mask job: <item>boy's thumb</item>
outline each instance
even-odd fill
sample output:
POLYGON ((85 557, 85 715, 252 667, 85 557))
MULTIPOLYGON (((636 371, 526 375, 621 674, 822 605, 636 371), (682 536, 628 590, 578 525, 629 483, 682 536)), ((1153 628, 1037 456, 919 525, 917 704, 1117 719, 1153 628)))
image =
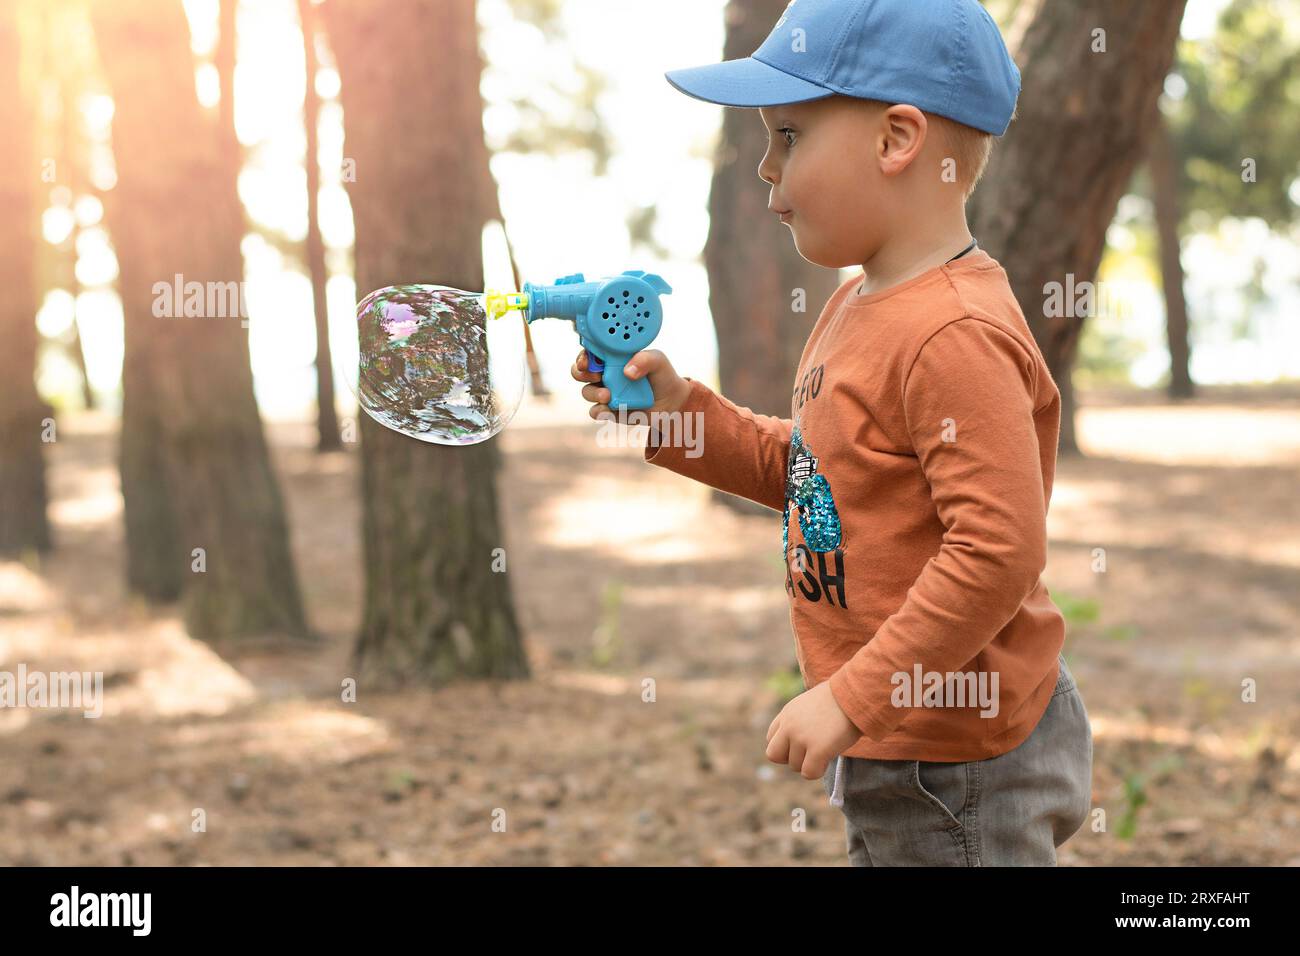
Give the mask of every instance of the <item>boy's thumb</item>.
POLYGON ((624 369, 624 375, 630 378, 636 378, 643 375, 647 375, 661 367, 665 354, 658 350, 644 350, 632 356, 624 369))

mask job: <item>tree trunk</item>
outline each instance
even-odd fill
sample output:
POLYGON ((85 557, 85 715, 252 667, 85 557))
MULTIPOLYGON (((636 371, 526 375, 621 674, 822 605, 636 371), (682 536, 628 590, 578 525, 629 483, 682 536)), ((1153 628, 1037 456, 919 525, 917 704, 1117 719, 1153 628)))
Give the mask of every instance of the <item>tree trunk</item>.
POLYGON ((318 451, 334 451, 342 448, 335 405, 334 384, 329 336, 326 290, 327 276, 324 247, 319 225, 318 202, 320 187, 320 172, 318 150, 318 135, 320 103, 315 87, 318 64, 316 50, 316 16, 311 0, 297 0, 305 54, 305 81, 304 120, 306 139, 307 230, 306 243, 306 259, 312 287, 316 338, 316 369, 318 401, 318 451))
MULTIPOLYGON (((790 414, 794 375, 807 339, 823 305, 839 284, 839 273, 810 263, 799 255, 789 230, 767 209, 770 187, 757 174, 758 164, 766 149, 767 135, 757 110, 725 109, 709 202, 710 226, 704 252, 710 287, 710 305, 719 345, 719 382, 722 391, 731 401, 760 413, 783 417, 790 414), (795 311, 797 290, 802 290, 803 312, 795 311)), ((727 6, 724 60, 748 56, 763 42, 785 6, 787 0, 731 0, 727 6)), ((712 499, 738 511, 760 513, 768 509, 738 497, 714 490, 712 499)))
POLYGON ((37 347, 35 254, 38 238, 35 194, 40 181, 35 164, 33 114, 22 94, 16 4, 10 0, 0 0, 0 129, 4 129, 11 168, 0 180, 0 336, 4 342, 0 349, 0 556, 17 556, 48 551, 52 544, 48 519, 43 437, 52 409, 40 399, 35 384, 37 347))
POLYGON ((1191 398, 1194 394, 1194 385, 1190 375, 1190 349, 1188 316, 1184 291, 1184 273, 1181 261, 1179 182, 1178 160, 1166 119, 1161 116, 1154 125, 1148 159, 1148 167, 1151 174, 1162 278, 1167 317, 1166 326, 1170 363, 1169 397, 1173 399, 1191 398))
POLYGON ((1054 0, 1041 6, 1015 55, 1025 80, 1015 121, 1005 139, 995 146, 988 171, 967 209, 971 229, 983 248, 1006 267, 1015 294, 1062 395, 1060 454, 1077 454, 1071 375, 1084 318, 1068 308, 1062 318, 1047 317, 1043 302, 1049 282, 1068 288, 1094 280, 1104 249, 1106 232, 1119 200, 1146 151, 1146 140, 1158 116, 1157 99, 1172 63, 1185 0, 1135 4, 1128 0, 1054 0), (1104 40, 1105 52, 1093 51, 1104 40))
POLYGON ((242 213, 233 192, 235 175, 217 123, 203 114, 194 95, 194 72, 186 19, 179 2, 119 0, 91 8, 100 54, 115 103, 112 136, 118 182, 108 195, 107 214, 118 257, 125 322, 122 483, 126 507, 131 583, 154 595, 182 590, 189 633, 206 640, 257 635, 305 636, 306 626, 289 548, 285 517, 253 393, 242 287, 242 213), (178 275, 184 296, 171 296, 178 275))
MULTIPOLYGON (((323 9, 342 78, 346 157, 355 163, 355 181, 348 183, 355 220, 355 259, 358 297, 382 286, 424 281, 470 290, 482 287, 481 234, 489 213, 483 182, 489 173, 482 127, 481 78, 474 0, 331 0, 323 9)), ((438 684, 458 676, 524 677, 529 673, 506 574, 493 570, 494 550, 504 545, 495 486, 501 457, 497 441, 462 447, 432 445, 399 434, 361 416, 363 527, 366 591, 363 623, 355 654, 358 681, 369 685, 438 684)))

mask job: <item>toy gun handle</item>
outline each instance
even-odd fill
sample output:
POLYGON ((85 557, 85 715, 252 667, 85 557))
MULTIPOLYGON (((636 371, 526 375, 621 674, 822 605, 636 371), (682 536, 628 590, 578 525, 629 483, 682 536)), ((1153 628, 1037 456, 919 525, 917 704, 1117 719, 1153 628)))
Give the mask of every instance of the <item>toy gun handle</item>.
POLYGON ((588 347, 587 358, 589 370, 601 372, 603 385, 609 389, 611 394, 607 405, 616 413, 621 405, 630 409, 648 409, 653 406, 655 399, 650 383, 646 378, 628 379, 624 374, 624 368, 629 357, 617 355, 617 362, 602 362, 588 347))

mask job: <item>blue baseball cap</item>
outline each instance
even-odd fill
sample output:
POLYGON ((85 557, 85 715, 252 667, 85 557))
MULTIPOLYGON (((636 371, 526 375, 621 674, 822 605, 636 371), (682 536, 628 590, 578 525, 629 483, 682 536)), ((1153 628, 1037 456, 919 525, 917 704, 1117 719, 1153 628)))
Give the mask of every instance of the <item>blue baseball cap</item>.
POLYGON ((1001 137, 1009 126, 1020 90, 1020 72, 1008 52, 996 23, 977 0, 792 0, 767 38, 750 57, 670 71, 664 75, 673 86, 692 97, 720 105, 753 108, 811 101, 836 94, 914 106, 1001 137))

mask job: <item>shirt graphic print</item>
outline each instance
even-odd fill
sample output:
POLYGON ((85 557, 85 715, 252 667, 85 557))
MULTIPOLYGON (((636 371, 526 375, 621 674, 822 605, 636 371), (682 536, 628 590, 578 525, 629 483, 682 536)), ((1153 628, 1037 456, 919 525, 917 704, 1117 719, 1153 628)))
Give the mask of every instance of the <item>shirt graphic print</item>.
POLYGON ((787 561, 789 554, 788 533, 792 502, 797 508, 799 527, 805 542, 812 551, 822 553, 834 550, 842 544, 842 530, 839 515, 827 476, 818 473, 818 459, 804 439, 801 426, 796 424, 792 431, 788 463, 782 533, 783 561, 787 561))

